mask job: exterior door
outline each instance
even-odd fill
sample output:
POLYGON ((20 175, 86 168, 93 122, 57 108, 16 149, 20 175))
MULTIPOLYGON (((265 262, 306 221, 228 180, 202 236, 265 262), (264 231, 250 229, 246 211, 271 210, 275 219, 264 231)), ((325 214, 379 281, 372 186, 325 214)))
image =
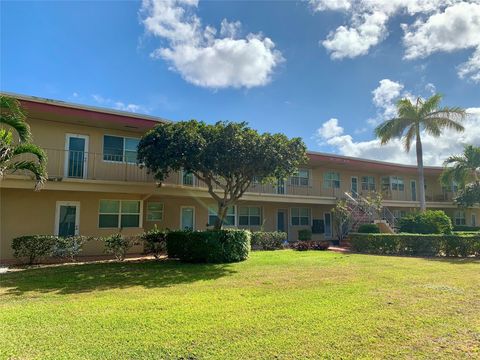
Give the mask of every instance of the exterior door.
POLYGON ((417 197, 416 182, 415 180, 411 180, 411 197, 412 201, 417 201, 417 197))
POLYGON ((353 197, 357 197, 358 193, 358 177, 351 177, 351 192, 353 197))
POLYGON ((287 232, 287 221, 286 217, 287 211, 283 209, 279 209, 278 211, 277 209, 277 231, 282 232, 287 232))
POLYGON ((85 135, 81 135, 67 134, 66 136, 65 177, 74 178, 86 178, 87 172, 88 140, 90 139, 85 135))
POLYGON ((285 179, 278 179, 277 184, 277 194, 285 194, 286 192, 285 183, 285 179))
POLYGON ((471 215, 471 226, 475 227, 477 226, 477 222, 476 215, 477 214, 473 213, 471 215))
POLYGON ((332 222, 331 213, 324 213, 324 220, 325 232, 324 234, 326 239, 328 239, 332 237, 332 222))
POLYGON ((55 235, 67 237, 77 235, 79 234, 80 203, 76 202, 57 202, 56 209, 55 232, 54 230, 55 235))
POLYGON ((193 207, 182 207, 181 210, 181 229, 184 230, 194 230, 195 224, 194 225, 195 212, 195 208, 193 207))

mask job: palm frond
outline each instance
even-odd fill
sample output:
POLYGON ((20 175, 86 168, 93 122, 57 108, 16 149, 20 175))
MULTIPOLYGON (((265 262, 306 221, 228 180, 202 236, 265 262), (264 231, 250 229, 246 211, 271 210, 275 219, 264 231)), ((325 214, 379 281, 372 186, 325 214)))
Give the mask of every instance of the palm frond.
POLYGON ((420 102, 418 112, 420 117, 424 117, 431 113, 437 109, 441 101, 443 96, 442 95, 437 93, 425 100, 420 102))
POLYGON ((25 170, 33 174, 35 178, 35 191, 40 190, 46 180, 46 171, 44 166, 40 164, 33 161, 19 161, 17 162, 12 162, 7 165, 6 170, 9 171, 14 172, 18 171, 25 170))
POLYGON ((47 156, 46 154, 41 148, 34 144, 30 143, 24 143, 18 145, 13 148, 13 156, 16 156, 24 154, 31 154, 35 156, 40 164, 45 165, 47 162, 47 156))
POLYGON ((426 129, 430 128, 435 127, 439 129, 439 133, 441 133, 441 130, 446 129, 452 129, 458 132, 462 132, 465 130, 464 126, 460 123, 458 122, 445 117, 429 117, 424 119, 423 123, 426 129))
POLYGON ((18 134, 20 141, 23 142, 29 141, 31 138, 31 133, 29 125, 26 122, 26 116, 24 112, 21 107, 20 103, 15 99, 4 95, 0 95, 0 124, 4 124, 9 126, 13 128, 18 134))
POLYGON ((406 98, 399 100, 396 105, 397 108, 398 118, 410 119, 415 120, 413 119, 418 119, 418 112, 416 106, 412 104, 410 100, 406 98))
POLYGON ((410 151, 411 145, 414 139, 416 139, 417 129, 417 124, 412 124, 405 134, 403 142, 404 144, 405 151, 408 152, 410 151))
POLYGON ((375 133, 378 138, 380 138, 382 145, 387 143, 391 140, 395 138, 401 138, 403 134, 410 125, 412 125, 412 120, 407 118, 393 118, 395 119, 388 120, 379 125, 375 129, 375 133))

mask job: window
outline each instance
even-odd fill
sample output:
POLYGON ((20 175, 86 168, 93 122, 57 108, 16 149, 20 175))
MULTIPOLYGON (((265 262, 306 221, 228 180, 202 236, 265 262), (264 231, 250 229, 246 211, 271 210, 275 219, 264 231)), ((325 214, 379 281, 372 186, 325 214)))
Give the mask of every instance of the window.
POLYGON ((309 170, 305 169, 299 169, 295 174, 290 177, 290 184, 296 186, 308 186, 309 184, 309 170))
POLYGON ((404 182, 403 177, 393 176, 391 176, 390 181, 391 185, 391 189, 397 191, 404 191, 404 182))
POLYGON ((324 173, 324 181, 323 183, 325 188, 340 188, 340 174, 335 172, 328 172, 324 173))
POLYGON ((362 177, 361 178, 361 189, 367 191, 375 191, 376 188, 375 183, 375 177, 371 176, 364 176, 362 177))
MULTIPOLYGON (((224 220, 224 225, 229 226, 235 226, 236 224, 235 218, 236 218, 235 210, 235 206, 230 206, 232 207, 228 207, 226 216, 224 220)), ((210 226, 214 225, 217 218, 217 207, 209 207, 208 210, 208 225, 211 225, 210 226)))
POLYGON ((181 172, 182 176, 182 185, 193 186, 194 184, 194 175, 193 173, 182 170, 181 172))
POLYGON ((104 135, 103 150, 103 160, 106 161, 120 162, 135 163, 137 162, 137 150, 139 142, 139 139, 106 135, 104 135))
POLYGON ((397 191, 403 191, 405 190, 403 177, 397 176, 392 176, 388 177, 382 177, 382 191, 386 191, 390 190, 397 191))
POLYGON ((442 190, 445 192, 451 192, 455 193, 458 192, 458 183, 454 181, 453 180, 450 186, 442 186, 442 190))
POLYGON ((455 225, 466 225, 466 222, 465 211, 462 211, 458 210, 456 211, 455 212, 455 220, 454 218, 455 225))
POLYGON ((306 226, 310 225, 310 209, 308 208, 292 208, 291 211, 291 223, 293 226, 306 225, 306 226))
POLYGON ((261 225, 261 208, 259 207, 239 207, 239 225, 246 226, 257 226, 261 225))
POLYGON ((163 203, 157 202, 148 202, 147 205, 147 221, 162 221, 163 219, 164 206, 163 203))
POLYGON ((119 228, 140 227, 140 217, 141 201, 137 200, 100 200, 99 213, 99 228, 119 228))

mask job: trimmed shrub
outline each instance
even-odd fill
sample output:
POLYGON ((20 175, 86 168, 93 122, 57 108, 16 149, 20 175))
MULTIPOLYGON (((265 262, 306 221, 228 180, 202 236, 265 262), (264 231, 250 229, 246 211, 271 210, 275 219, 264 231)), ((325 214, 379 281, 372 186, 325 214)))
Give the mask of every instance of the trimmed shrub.
POLYGON ((105 252, 109 254, 113 254, 117 260, 122 261, 124 260, 127 253, 130 248, 137 244, 137 238, 125 237, 117 233, 102 239, 104 242, 105 248, 105 252))
POLYGON ((51 255, 54 257, 63 258, 73 261, 75 261, 77 257, 83 250, 83 246, 90 238, 83 236, 72 236, 70 237, 54 237, 54 242, 51 255))
POLYGON ((353 233, 349 235, 352 251, 363 253, 387 255, 406 255, 429 256, 480 256, 480 235, 455 235, 421 234, 365 234, 353 233))
POLYGON ((247 230, 225 229, 223 230, 191 231, 172 231, 167 233, 167 253, 169 258, 176 258, 184 262, 203 263, 223 263, 238 262, 247 259, 251 248, 250 242, 251 238, 251 233, 247 230))
POLYGON ((453 228, 451 220, 442 210, 428 210, 423 213, 416 213, 407 215, 400 220, 400 232, 418 234, 451 234, 453 228))
POLYGON ((143 240, 144 248, 144 254, 152 254, 158 260, 162 254, 166 252, 166 246, 167 230, 160 230, 155 227, 155 228, 141 235, 141 240, 143 240))
POLYGON ((476 226, 457 225, 453 226, 453 231, 456 232, 480 232, 480 227, 476 226))
POLYGON ((13 254, 16 259, 27 258, 28 264, 33 264, 37 262, 40 258, 44 257, 51 256, 53 246, 57 238, 53 236, 43 235, 29 235, 27 236, 17 237, 12 240, 12 244, 13 254))
POLYGON ((302 229, 298 230, 298 240, 301 241, 310 241, 312 238, 312 231, 309 229, 302 229))
POLYGON ((260 231, 256 232, 251 232, 251 246, 252 250, 276 250, 284 248, 284 244, 287 239, 287 233, 283 232, 263 232, 260 231))
POLYGON ((380 230, 377 224, 367 223, 365 224, 361 224, 358 229, 358 233, 380 233, 380 230))
POLYGON ((326 250, 330 247, 330 242, 328 241, 301 241, 294 243, 292 246, 293 249, 298 251, 317 250, 326 250))

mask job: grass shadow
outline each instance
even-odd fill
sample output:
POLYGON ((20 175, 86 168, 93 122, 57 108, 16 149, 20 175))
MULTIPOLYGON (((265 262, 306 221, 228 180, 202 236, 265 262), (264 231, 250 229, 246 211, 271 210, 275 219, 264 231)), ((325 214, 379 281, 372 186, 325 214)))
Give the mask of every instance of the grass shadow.
POLYGON ((0 288, 6 288, 6 295, 20 295, 32 291, 44 293, 51 292, 62 294, 68 294, 126 288, 136 286, 142 286, 146 288, 157 288, 173 286, 178 284, 217 279, 235 273, 228 264, 188 264, 173 260, 155 261, 113 263, 93 264, 83 264, 40 268, 8 273, 0 275, 0 288))
POLYGON ((476 264, 480 265, 480 258, 476 257, 428 257, 430 258, 426 258, 426 260, 439 262, 455 264, 461 265, 464 264, 476 264))

